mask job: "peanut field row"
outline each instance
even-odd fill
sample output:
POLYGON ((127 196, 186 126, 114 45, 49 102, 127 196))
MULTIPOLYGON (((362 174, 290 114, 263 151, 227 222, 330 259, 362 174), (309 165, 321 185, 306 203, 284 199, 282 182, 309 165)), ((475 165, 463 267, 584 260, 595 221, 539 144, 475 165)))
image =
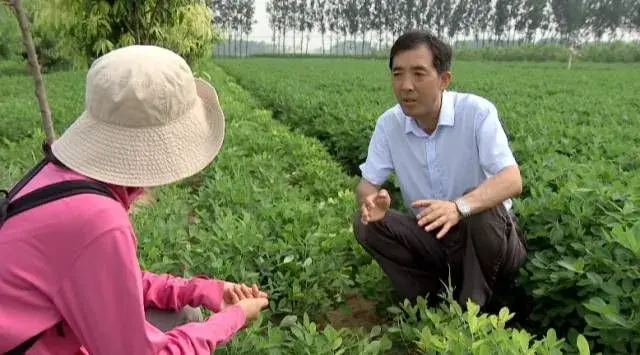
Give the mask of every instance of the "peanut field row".
MULTIPOLYGON (((572 339, 578 331, 586 334, 597 349, 609 352, 634 353, 640 351, 640 320, 636 311, 640 306, 640 163, 640 101, 636 98, 640 88, 640 65, 578 64, 568 70, 562 64, 538 63, 455 62, 451 89, 482 95, 495 103, 517 159, 521 166, 524 182, 524 193, 515 200, 515 209, 528 240, 529 259, 519 279, 533 299, 528 328, 540 332, 551 327, 572 339)), ((368 60, 252 58, 215 61, 275 113, 275 117, 294 130, 319 139, 349 174, 358 175, 357 166, 366 156, 368 143, 376 118, 394 102, 386 60, 368 60)))

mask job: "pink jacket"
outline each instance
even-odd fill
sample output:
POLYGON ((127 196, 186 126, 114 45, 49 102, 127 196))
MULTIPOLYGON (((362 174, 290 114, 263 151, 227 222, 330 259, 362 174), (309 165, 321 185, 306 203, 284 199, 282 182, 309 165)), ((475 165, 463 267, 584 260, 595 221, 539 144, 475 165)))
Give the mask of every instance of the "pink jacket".
MULTIPOLYGON (((137 240, 126 210, 142 190, 110 186, 121 202, 93 194, 77 195, 53 202, 22 213, 8 220, 0 230, 0 353, 4 353, 28 338, 48 328, 47 332, 26 354, 84 354, 99 355, 130 354, 211 354, 218 345, 227 342, 245 323, 244 313, 237 304, 220 311, 223 281, 203 278, 186 279, 141 271, 136 255, 137 240), (179 309, 186 305, 203 306, 217 313, 203 323, 190 323, 163 333, 145 320, 145 305, 165 309, 179 309), (58 335, 55 326, 61 319, 65 319, 63 336, 58 335)), ((60 181, 82 177, 72 172, 49 164, 24 188, 19 196, 38 187, 60 181)))

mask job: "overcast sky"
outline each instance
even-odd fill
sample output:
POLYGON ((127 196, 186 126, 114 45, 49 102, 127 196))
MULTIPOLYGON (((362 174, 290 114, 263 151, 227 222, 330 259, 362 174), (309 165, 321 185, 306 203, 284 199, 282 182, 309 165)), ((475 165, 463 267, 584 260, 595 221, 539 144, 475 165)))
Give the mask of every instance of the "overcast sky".
POLYGON ((271 30, 269 27, 268 19, 266 11, 266 6, 267 0, 255 0, 255 18, 257 22, 254 26, 251 35, 251 39, 259 40, 261 38, 266 38, 268 39, 271 35, 271 30))
MULTIPOLYGON (((268 16, 266 12, 266 6, 267 0, 255 0, 255 13, 254 17, 257 22, 254 25, 253 29, 248 40, 263 41, 271 43, 272 37, 272 31, 269 25, 268 16)), ((310 49, 322 46, 321 45, 321 35, 314 32, 310 38, 310 49)))

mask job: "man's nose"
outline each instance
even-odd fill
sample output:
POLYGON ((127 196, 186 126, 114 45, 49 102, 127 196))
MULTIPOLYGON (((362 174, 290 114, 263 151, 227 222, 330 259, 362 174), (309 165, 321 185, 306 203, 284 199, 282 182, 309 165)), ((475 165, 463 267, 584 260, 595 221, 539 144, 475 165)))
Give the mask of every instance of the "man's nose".
POLYGON ((413 89, 413 84, 409 76, 403 76, 401 80, 400 88, 404 91, 412 91, 413 89))

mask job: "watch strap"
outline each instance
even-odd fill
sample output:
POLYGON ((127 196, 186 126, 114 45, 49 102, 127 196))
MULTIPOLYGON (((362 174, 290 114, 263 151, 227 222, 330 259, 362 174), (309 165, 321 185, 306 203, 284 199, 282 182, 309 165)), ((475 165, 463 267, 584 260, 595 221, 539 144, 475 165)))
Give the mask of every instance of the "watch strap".
POLYGON ((468 217, 471 213, 469 206, 466 203, 462 198, 459 198, 454 201, 458 211, 462 217, 468 217))

